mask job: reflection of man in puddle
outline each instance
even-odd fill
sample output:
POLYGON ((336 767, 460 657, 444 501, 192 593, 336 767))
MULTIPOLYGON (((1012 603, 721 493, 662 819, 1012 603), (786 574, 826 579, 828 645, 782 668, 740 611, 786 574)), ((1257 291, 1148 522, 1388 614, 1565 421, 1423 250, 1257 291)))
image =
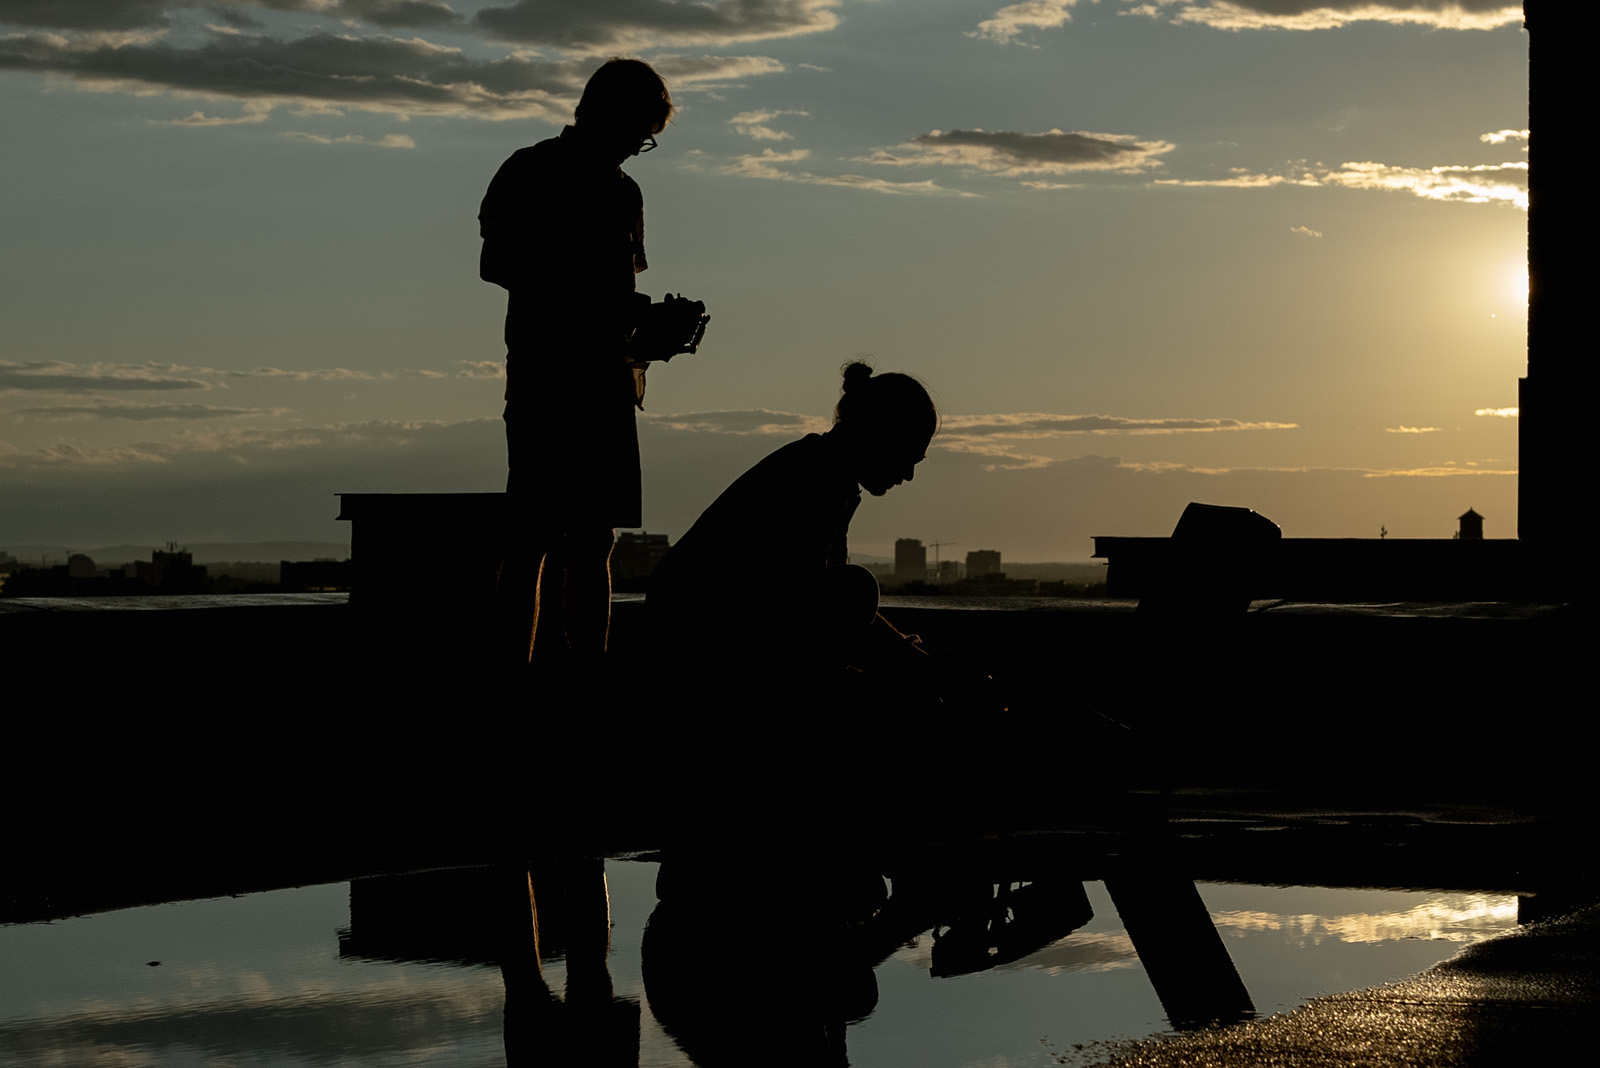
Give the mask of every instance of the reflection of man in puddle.
POLYGON ((541 621, 580 659, 593 662, 606 648, 610 606, 609 560, 614 528, 641 526, 640 464, 633 410, 643 397, 643 361, 657 356, 629 343, 649 299, 635 293, 634 275, 645 268, 642 193, 619 166, 630 157, 651 149, 674 111, 666 85, 650 66, 638 60, 612 59, 591 76, 576 111, 576 122, 555 137, 514 153, 497 172, 482 202, 480 275, 508 290, 506 422, 510 467, 511 545, 501 569, 501 595, 513 646, 507 655, 525 662, 541 621))
POLYGON ((508 1068, 537 1065, 588 1065, 597 1068, 638 1068, 640 1040, 640 1005, 635 999, 615 996, 606 961, 610 946, 609 900, 603 860, 581 859, 543 863, 507 884, 505 936, 501 964, 506 991, 504 1037, 508 1068), (545 980, 543 960, 564 957, 566 974, 565 999, 558 998, 545 980))

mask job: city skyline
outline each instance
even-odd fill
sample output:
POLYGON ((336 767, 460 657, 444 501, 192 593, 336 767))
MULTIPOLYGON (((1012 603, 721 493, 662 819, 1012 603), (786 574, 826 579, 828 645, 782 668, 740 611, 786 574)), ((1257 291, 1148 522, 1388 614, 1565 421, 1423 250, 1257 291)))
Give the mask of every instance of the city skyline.
POLYGON ((896 536, 996 547, 1010 560, 1085 560, 1094 534, 1165 535, 1189 500, 1254 507, 1296 537, 1449 537, 1469 506, 1485 517, 1488 538, 1516 535, 1516 379, 1525 371, 1526 40, 1518 4, 1408 0, 937 3, 795 0, 697 5, 386 2, 158 3, 128 0, 79 8, 18 3, 0 14, 0 114, 18 150, 5 161, 7 341, 0 363, 0 544, 343 539, 337 492, 495 491, 505 478, 499 407, 503 292, 476 279, 476 205, 501 159, 560 128, 589 70, 618 51, 657 63, 683 109, 656 151, 625 166, 644 188, 650 261, 639 288, 705 299, 713 319, 702 351, 654 371, 641 426, 647 530, 677 538, 728 481, 775 446, 827 425, 842 362, 859 355, 923 378, 941 405, 945 425, 914 481, 862 506, 852 527, 852 551, 889 558, 896 536))

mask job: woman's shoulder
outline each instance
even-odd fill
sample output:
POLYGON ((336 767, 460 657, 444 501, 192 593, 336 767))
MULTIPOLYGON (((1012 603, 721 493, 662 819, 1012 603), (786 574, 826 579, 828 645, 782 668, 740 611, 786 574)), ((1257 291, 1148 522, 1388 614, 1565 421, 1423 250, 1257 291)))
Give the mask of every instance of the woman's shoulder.
POLYGON ((784 478, 814 480, 822 482, 839 481, 841 469, 834 445, 826 436, 813 433, 779 447, 745 473, 757 479, 771 478, 781 473, 784 478))

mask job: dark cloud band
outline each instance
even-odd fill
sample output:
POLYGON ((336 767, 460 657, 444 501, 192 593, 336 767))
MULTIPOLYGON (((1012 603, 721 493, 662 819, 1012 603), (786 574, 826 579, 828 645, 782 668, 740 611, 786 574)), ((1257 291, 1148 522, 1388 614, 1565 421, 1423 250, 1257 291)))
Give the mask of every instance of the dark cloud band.
POLYGON ((261 25, 248 13, 251 7, 360 20, 383 28, 410 27, 440 27, 464 22, 463 17, 440 0, 341 0, 334 4, 319 4, 306 0, 148 0, 9 0, 0 11, 0 22, 18 26, 79 31, 119 31, 164 29, 172 23, 170 12, 182 9, 203 9, 207 15, 234 27, 255 27, 261 25))
POLYGON ((475 24, 496 39, 528 44, 541 44, 582 51, 651 45, 716 45, 793 36, 830 30, 837 25, 839 0, 711 0, 692 4, 675 0, 517 0, 505 6, 487 8, 476 15, 475 24))
POLYGON ((140 405, 118 404, 92 405, 50 406, 19 409, 18 414, 58 419, 83 418, 128 420, 135 421, 164 420, 192 420, 282 413, 283 409, 224 407, 197 404, 177 405, 140 405))
MULTIPOLYGON (((470 59, 459 50, 419 40, 377 36, 360 38, 320 33, 288 41, 260 35, 220 34, 200 47, 184 48, 158 42, 132 45, 76 44, 51 35, 19 35, 0 39, 0 69, 61 74, 89 83, 154 87, 175 93, 252 100, 319 103, 375 111, 498 118, 541 117, 557 123, 567 121, 595 62, 588 58, 540 60, 515 57, 493 60, 470 59)), ((680 81, 711 82, 780 70, 782 65, 762 57, 709 57, 680 57, 660 64, 663 74, 680 81)))
POLYGON ((0 392, 26 391, 37 392, 81 393, 93 391, 161 391, 211 388, 209 384, 198 379, 171 377, 141 370, 114 374, 73 369, 70 365, 55 363, 17 363, 0 361, 0 392))
POLYGON ((931 164, 957 166, 1005 176, 1071 173, 1085 171, 1135 172, 1162 165, 1159 157, 1175 148, 1169 142, 1136 140, 1132 135, 1064 131, 1055 129, 1040 133, 975 130, 930 131, 892 149, 877 152, 865 160, 874 164, 901 166, 931 164))

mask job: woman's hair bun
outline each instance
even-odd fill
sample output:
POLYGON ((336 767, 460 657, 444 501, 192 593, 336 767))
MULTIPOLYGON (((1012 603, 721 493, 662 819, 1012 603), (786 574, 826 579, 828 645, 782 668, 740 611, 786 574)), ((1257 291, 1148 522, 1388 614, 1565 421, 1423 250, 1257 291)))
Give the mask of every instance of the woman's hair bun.
POLYGON ((938 413, 924 386, 913 377, 896 372, 874 374, 871 365, 858 360, 846 364, 840 369, 843 380, 842 395, 834 410, 835 423, 848 422, 857 427, 898 428, 909 435, 924 434, 930 439, 938 430, 938 413))
POLYGON ((869 364, 859 361, 853 361, 840 368, 843 379, 843 390, 847 392, 860 387, 871 379, 874 370, 869 364))

